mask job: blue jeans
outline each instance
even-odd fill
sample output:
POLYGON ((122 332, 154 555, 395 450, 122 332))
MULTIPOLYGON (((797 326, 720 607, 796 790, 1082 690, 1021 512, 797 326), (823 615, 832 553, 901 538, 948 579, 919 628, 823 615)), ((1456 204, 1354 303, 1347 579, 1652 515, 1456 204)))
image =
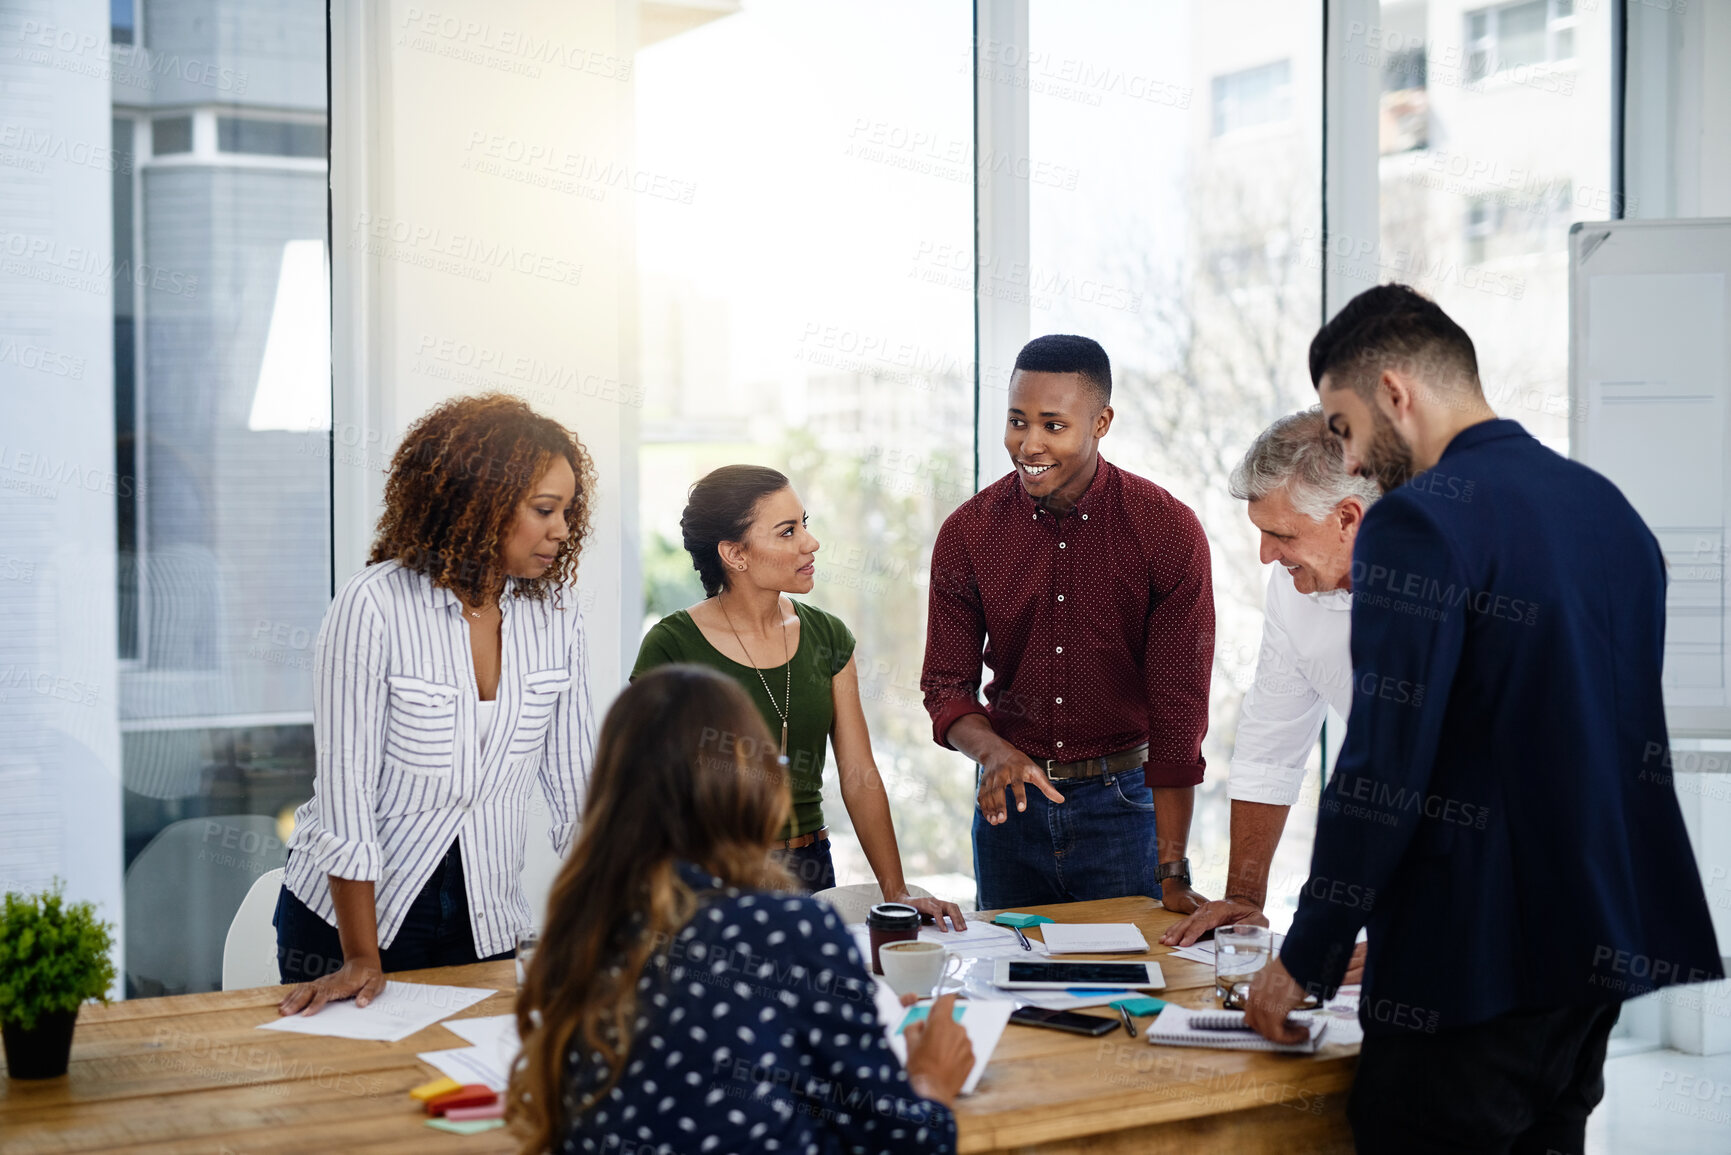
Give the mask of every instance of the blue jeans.
MULTIPOLYGON (((515 950, 480 959, 475 952, 459 845, 454 843, 412 904, 392 945, 380 951, 382 970, 392 972, 514 958, 515 950)), ((284 886, 273 921, 277 929, 279 970, 282 983, 308 982, 341 968, 343 957, 339 932, 284 886)))
MULTIPOLYGON (((1035 787, 1027 787, 1027 811, 1017 812, 1012 793, 1006 822, 992 827, 976 806, 973 828, 974 856, 978 909, 991 910, 1138 895, 1158 897, 1161 889, 1155 878, 1158 856, 1153 797, 1142 767, 1125 773, 1053 783, 1065 800, 1062 805, 1050 803, 1035 787)), ((977 784, 983 772, 977 768, 977 784)))
POLYGON ((829 841, 819 840, 807 846, 792 850, 773 850, 772 855, 793 877, 798 889, 808 894, 834 887, 836 883, 829 841))

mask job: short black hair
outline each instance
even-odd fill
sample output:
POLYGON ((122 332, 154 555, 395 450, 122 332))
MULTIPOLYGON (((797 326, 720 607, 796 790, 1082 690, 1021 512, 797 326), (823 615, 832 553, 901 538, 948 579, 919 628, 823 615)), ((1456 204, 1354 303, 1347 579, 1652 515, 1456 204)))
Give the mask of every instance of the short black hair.
POLYGON ((1405 284, 1390 283, 1368 289, 1351 299, 1314 337, 1309 350, 1309 368, 1314 387, 1320 390, 1323 375, 1331 375, 1335 386, 1350 386, 1367 399, 1374 396, 1384 367, 1402 364, 1422 375, 1427 385, 1468 387, 1474 394, 1482 394, 1474 345, 1467 333, 1432 300, 1405 284))
POLYGON ((1091 338, 1068 334, 1055 334, 1038 337, 1027 343, 1019 352, 1013 370, 1058 373, 1077 373, 1096 388, 1103 406, 1110 403, 1112 388, 1110 361, 1103 347, 1091 338))

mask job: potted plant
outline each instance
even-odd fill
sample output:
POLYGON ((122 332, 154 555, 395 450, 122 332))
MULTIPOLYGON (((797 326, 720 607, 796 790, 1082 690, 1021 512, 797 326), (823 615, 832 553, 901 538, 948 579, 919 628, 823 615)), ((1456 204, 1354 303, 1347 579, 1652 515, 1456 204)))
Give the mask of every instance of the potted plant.
POLYGON ((112 925, 98 921, 91 902, 64 903, 59 882, 52 890, 33 895, 6 893, 0 913, 0 1025, 9 1077, 23 1079, 56 1077, 67 1071, 73 1031, 80 1005, 91 998, 107 1001, 106 994, 116 975, 111 959, 112 925))

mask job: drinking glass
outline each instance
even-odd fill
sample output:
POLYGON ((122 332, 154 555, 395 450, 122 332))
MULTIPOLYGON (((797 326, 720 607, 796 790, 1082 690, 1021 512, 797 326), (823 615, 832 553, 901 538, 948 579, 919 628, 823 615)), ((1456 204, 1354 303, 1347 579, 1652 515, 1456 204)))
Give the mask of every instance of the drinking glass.
POLYGON ((526 971, 532 960, 539 944, 538 934, 534 932, 527 932, 518 939, 516 950, 515 967, 517 984, 520 988, 525 980, 526 971))
POLYGON ((1268 928, 1243 924, 1218 927, 1214 935, 1215 957, 1215 988, 1217 997, 1225 998, 1235 983, 1248 982, 1267 964, 1271 951, 1271 936, 1268 928))

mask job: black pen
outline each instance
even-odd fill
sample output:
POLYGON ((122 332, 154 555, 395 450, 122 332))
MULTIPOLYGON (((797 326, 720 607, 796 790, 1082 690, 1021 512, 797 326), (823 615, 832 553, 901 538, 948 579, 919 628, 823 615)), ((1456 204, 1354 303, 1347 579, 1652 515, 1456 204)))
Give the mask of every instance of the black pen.
POLYGON ((1031 952, 1033 949, 1030 941, 1019 927, 1012 927, 1018 938, 1023 949, 1031 952))
POLYGON ((1119 1009, 1126 1031, 1132 1038, 1136 1037, 1136 1030, 1130 1014, 1125 1006, 1119 1005, 1117 1009, 1119 1009))

